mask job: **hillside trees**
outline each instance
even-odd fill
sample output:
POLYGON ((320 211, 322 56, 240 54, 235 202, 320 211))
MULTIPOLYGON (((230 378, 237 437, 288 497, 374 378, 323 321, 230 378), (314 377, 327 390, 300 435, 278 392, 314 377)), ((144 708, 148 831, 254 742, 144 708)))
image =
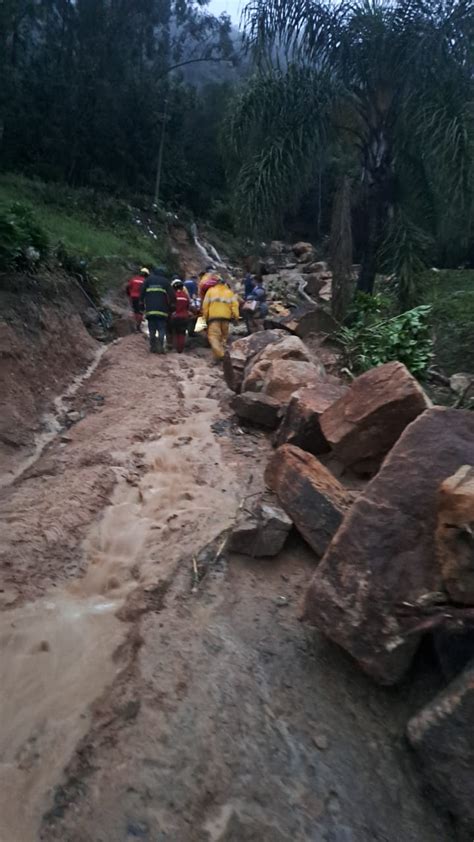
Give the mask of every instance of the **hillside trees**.
POLYGON ((195 132, 193 118, 202 92, 185 84, 183 73, 193 67, 193 80, 203 65, 217 68, 236 57, 228 18, 211 16, 198 0, 68 0, 5 0, 0 9, 0 38, 3 49, 0 59, 0 153, 2 165, 46 178, 152 195, 155 168, 165 100, 169 102, 166 138, 165 198, 184 201, 197 190, 193 179, 199 178, 185 154, 190 132, 195 132))
POLYGON ((402 307, 413 301, 419 269, 442 252, 459 261, 472 238, 473 168, 473 69, 474 3, 470 0, 392 0, 357 0, 351 3, 320 3, 313 0, 253 0, 245 11, 247 42, 255 61, 255 75, 232 105, 227 127, 235 157, 237 214, 246 230, 276 233, 287 209, 295 206, 319 174, 321 163, 335 157, 343 164, 336 181, 348 177, 352 185, 351 203, 357 224, 360 270, 358 288, 371 293, 377 270, 396 272, 402 307))

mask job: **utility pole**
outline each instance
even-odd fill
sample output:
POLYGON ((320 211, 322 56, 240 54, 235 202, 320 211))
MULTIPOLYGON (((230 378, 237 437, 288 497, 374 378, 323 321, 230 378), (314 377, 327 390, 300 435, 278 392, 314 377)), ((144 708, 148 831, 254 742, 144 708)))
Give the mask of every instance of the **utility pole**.
POLYGON ((163 157, 164 144, 166 125, 168 114, 168 97, 165 97, 164 110, 162 117, 162 126, 159 146, 156 176, 154 198, 153 207, 157 209, 159 198, 161 177, 163 157))

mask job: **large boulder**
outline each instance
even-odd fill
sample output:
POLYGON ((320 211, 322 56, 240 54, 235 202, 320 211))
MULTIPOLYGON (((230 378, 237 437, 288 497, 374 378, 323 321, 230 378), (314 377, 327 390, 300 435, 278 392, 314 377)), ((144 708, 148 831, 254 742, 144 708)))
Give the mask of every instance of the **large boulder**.
POLYGON ((436 796, 437 802, 458 819, 462 829, 466 834, 466 840, 474 838, 474 662, 462 673, 444 690, 411 719, 408 725, 408 737, 419 758, 430 789, 436 796))
MULTIPOLYGON (((254 356, 246 367, 242 388, 243 391, 260 391, 264 389, 265 378, 271 366, 272 362, 282 360, 295 360, 307 363, 311 363, 311 356, 307 348, 298 337, 286 335, 278 342, 267 346, 259 353, 254 356)), ((324 370, 321 366, 319 370, 322 377, 324 374, 324 370)))
POLYGON ((347 386, 322 379, 317 385, 300 389, 293 394, 275 438, 275 445, 292 444, 314 454, 320 454, 328 452, 330 448, 322 433, 320 425, 320 418, 324 411, 343 395, 347 390, 347 386))
POLYGON ((352 500, 350 495, 319 461, 316 457, 294 446, 284 445, 276 450, 266 467, 265 478, 266 484, 277 496, 281 504, 301 534, 318 556, 322 556, 341 523, 342 519, 352 500))
MULTIPOLYGON (((380 471, 358 498, 344 520, 314 576, 306 598, 306 618, 351 654, 366 672, 382 683, 394 684, 407 672, 426 625, 426 604, 443 589, 440 565, 436 559, 435 539, 438 487, 443 480, 457 471, 465 462, 474 460, 474 414, 468 411, 430 408, 408 426, 384 463, 380 471)), ((431 607, 430 622, 441 624, 445 615, 436 602, 431 607)))
POLYGON ((272 430, 276 429, 280 422, 281 403, 274 398, 260 392, 245 392, 235 395, 231 400, 230 405, 239 418, 257 425, 265 427, 272 430))
POLYGON ((270 557, 279 553, 282 549, 289 532, 292 527, 292 522, 273 495, 267 494, 255 502, 247 509, 241 513, 227 543, 227 548, 232 551, 254 557, 270 557))
POLYGON ((315 303, 305 302, 293 310, 289 315, 279 319, 267 319, 266 321, 270 327, 283 329, 298 336, 303 339, 311 333, 324 333, 329 334, 334 333, 337 329, 337 324, 333 318, 322 306, 315 303))
POLYGON ((251 368, 243 383, 243 391, 254 391, 261 392, 275 398, 282 404, 287 404, 294 392, 303 386, 317 384, 324 376, 324 370, 322 366, 304 361, 289 359, 275 359, 268 364, 268 361, 258 363, 251 368))
POLYGON ((310 254, 312 255, 314 251, 314 246, 310 243, 301 241, 293 245, 293 251, 298 259, 304 255, 310 254))
POLYGON ((304 276, 304 279, 306 284, 305 288, 305 292, 312 297, 316 297, 322 289, 327 283, 327 279, 320 274, 312 273, 304 276))
POLYGON ((287 359, 298 360, 307 362, 311 362, 311 355, 306 345, 296 336, 286 334, 276 343, 267 344, 264 349, 255 355, 250 362, 250 366, 265 361, 269 364, 274 360, 281 359, 287 359))
POLYGON ((239 392, 243 381, 245 368, 254 357, 266 347, 271 344, 279 342, 286 337, 284 330, 280 329, 272 330, 260 331, 249 336, 238 339, 231 344, 226 350, 223 363, 224 367, 224 376, 227 384, 234 392, 239 392))
POLYGON ((474 605, 474 467, 465 465, 452 476, 446 479, 440 486, 438 497, 438 521, 436 533, 436 548, 445 588, 454 603, 474 605))
POLYGON ((432 404, 421 387, 408 371, 404 365, 398 362, 391 362, 370 370, 356 379, 344 396, 334 403, 322 414, 320 422, 323 435, 340 461, 345 465, 360 473, 372 473, 377 470, 383 458, 396 442, 407 425, 432 404))

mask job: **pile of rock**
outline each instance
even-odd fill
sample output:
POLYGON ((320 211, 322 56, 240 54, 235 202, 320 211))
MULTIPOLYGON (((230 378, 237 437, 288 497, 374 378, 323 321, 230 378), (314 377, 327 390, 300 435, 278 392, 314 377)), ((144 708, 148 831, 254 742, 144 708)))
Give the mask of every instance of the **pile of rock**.
POLYGON ((311 243, 299 242, 292 246, 279 241, 273 241, 268 248, 268 255, 256 264, 249 265, 249 270, 261 274, 270 300, 286 307, 299 305, 302 298, 307 300, 311 299, 329 301, 331 289, 332 275, 326 263, 317 259, 314 248, 311 243))
POLYGON ((328 375, 299 338, 279 328, 236 341, 225 357, 226 381, 236 393, 231 403, 240 417, 276 430, 273 439, 276 449, 266 468, 265 482, 288 519, 258 511, 243 531, 249 534, 248 547, 280 547, 291 522, 316 554, 317 566, 305 600, 305 619, 347 651, 368 675, 388 686, 407 676, 422 638, 430 632, 451 685, 408 723, 408 739, 418 753, 430 783, 442 803, 474 833, 474 808, 471 795, 474 783, 474 467, 474 413, 460 409, 433 408, 423 389, 400 362, 389 363, 367 372, 348 384, 328 375), (266 543, 263 535, 269 522, 279 538, 266 543))

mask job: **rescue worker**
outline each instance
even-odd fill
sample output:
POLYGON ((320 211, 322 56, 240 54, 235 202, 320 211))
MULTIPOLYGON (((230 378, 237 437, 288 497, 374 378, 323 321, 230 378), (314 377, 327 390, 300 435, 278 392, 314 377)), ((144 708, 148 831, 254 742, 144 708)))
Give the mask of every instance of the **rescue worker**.
POLYGON ((196 275, 192 275, 191 278, 184 280, 184 286, 187 291, 189 295, 190 299, 198 297, 198 280, 196 275))
POLYGON ((148 324, 150 343, 150 352, 165 354, 165 341, 168 319, 172 309, 173 301, 173 290, 162 266, 152 270, 151 274, 142 286, 140 301, 144 304, 145 314, 148 324), (156 338, 158 333, 158 343, 156 338))
POLYGON ((190 316, 190 298, 182 280, 176 279, 172 281, 175 300, 175 307, 174 311, 171 315, 170 324, 174 348, 178 353, 182 353, 185 347, 186 333, 190 316))
POLYGON ((253 276, 249 273, 247 273, 244 279, 244 299, 248 299, 252 294, 255 284, 253 276))
POLYGON ((199 296, 202 302, 208 289, 213 286, 216 281, 217 277, 213 266, 208 266, 205 270, 199 277, 198 290, 199 296))
POLYGON ((246 323, 248 336, 249 335, 263 329, 264 321, 268 314, 268 306, 266 300, 266 293, 261 280, 255 280, 252 292, 246 299, 242 308, 242 315, 246 323))
POLYGON ((127 282, 126 289, 126 293, 129 299, 133 314, 136 330, 140 331, 143 318, 143 306, 141 302, 141 296, 142 288, 146 278, 150 275, 149 270, 144 266, 140 271, 140 273, 134 276, 127 282))
POLYGON ((208 289, 203 302, 203 315, 208 325, 208 340, 213 352, 216 361, 222 360, 229 332, 229 325, 231 320, 237 321, 239 317, 239 307, 237 297, 224 279, 218 276, 215 285, 208 289))

